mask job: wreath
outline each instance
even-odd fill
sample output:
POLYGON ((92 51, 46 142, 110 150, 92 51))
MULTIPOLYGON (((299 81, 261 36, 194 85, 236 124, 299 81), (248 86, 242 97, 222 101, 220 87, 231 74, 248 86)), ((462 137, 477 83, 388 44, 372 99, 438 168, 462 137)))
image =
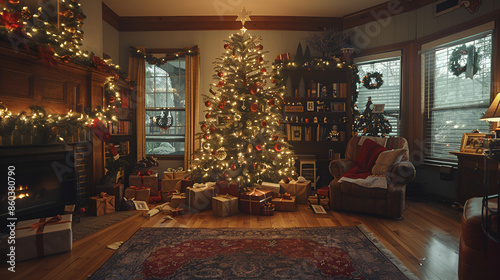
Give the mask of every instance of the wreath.
POLYGON ((468 66, 468 62, 464 66, 460 65, 459 61, 464 54, 468 56, 472 54, 473 58, 472 57, 473 76, 477 73, 479 69, 479 64, 480 56, 476 50, 474 46, 465 47, 467 46, 463 45, 462 46, 455 48, 452 53, 450 57, 449 66, 450 71, 456 76, 460 76, 462 73, 466 72, 468 66))
POLYGON ((368 72, 362 81, 364 87, 368 89, 376 89, 380 88, 383 84, 383 81, 382 76, 384 75, 378 72, 374 72, 372 73, 368 72), (375 82, 375 83, 372 82, 374 78, 375 82))

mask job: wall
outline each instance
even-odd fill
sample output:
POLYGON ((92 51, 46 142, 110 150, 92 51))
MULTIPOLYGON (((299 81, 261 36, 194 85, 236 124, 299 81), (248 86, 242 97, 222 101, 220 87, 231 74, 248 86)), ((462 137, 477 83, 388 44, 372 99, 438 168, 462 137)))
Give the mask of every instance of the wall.
POLYGON ((115 64, 118 64, 119 60, 119 42, 120 32, 113 27, 107 23, 103 21, 103 53, 109 55, 115 64))
POLYGON ((97 56, 102 57, 103 51, 103 31, 102 8, 102 0, 81 0, 83 13, 88 17, 84 21, 83 28, 84 36, 82 49, 87 51, 94 52, 97 56))
POLYGON ((380 20, 370 22, 366 24, 349 29, 355 33, 353 42, 357 48, 366 49, 389 45, 394 43, 410 41, 420 38, 471 20, 496 10, 500 9, 500 1, 496 0, 482 0, 482 3, 477 12, 473 14, 469 13, 464 7, 439 16, 434 16, 435 4, 431 4, 407 13, 398 13, 401 7, 398 6, 399 1, 391 0, 394 6, 390 6, 385 10, 381 11, 374 17, 380 20))

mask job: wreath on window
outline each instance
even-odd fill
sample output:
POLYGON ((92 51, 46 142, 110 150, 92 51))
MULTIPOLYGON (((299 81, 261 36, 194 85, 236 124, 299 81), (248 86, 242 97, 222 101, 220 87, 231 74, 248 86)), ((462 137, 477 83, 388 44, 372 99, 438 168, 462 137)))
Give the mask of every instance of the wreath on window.
POLYGON ((173 118, 169 110, 165 112, 161 112, 161 115, 153 118, 153 122, 155 122, 157 126, 165 130, 169 128, 173 125, 173 118))
POLYGON ((372 73, 368 72, 362 81, 364 87, 368 89, 376 89, 380 88, 383 84, 382 74, 378 72, 374 72, 372 73))
POLYGON ((473 68, 472 72, 472 76, 476 74, 480 68, 479 65, 480 56, 477 51, 475 47, 473 46, 466 47, 465 44, 454 49, 450 56, 449 67, 450 71, 456 76, 460 76, 462 73, 466 72, 470 62, 473 68), (459 62, 463 55, 467 55, 467 62, 463 67, 459 62))

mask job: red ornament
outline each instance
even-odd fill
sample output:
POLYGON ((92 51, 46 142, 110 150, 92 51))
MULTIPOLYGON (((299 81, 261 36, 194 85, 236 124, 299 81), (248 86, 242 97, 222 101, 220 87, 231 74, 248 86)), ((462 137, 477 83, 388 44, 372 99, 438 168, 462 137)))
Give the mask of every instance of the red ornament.
POLYGON ((271 99, 269 99, 268 103, 271 107, 275 105, 275 101, 272 97, 271 99))
POLYGON ((211 153, 214 157, 216 155, 216 151, 214 150, 213 149, 211 153))
POLYGON ((256 112, 258 111, 258 105, 256 103, 252 103, 250 106, 251 111, 255 113, 256 112))
POLYGON ((231 170, 235 171, 237 167, 235 166, 237 165, 232 164, 231 166, 231 170))
POLYGON ((261 67, 261 72, 263 73, 267 73, 265 72, 267 71, 265 67, 263 67, 262 69, 261 67))
POLYGON ((224 46, 225 49, 229 49, 230 48, 230 44, 229 43, 225 43, 224 46))
POLYGON ((258 58, 258 62, 263 62, 264 61, 262 57, 260 55, 258 58))
POLYGON ((205 104, 206 107, 210 107, 211 106, 211 102, 210 101, 206 101, 205 104))
POLYGON ((83 207, 82 206, 79 210, 80 215, 81 214, 85 213, 86 209, 83 207))
POLYGON ((276 152, 280 152, 282 148, 281 144, 276 144, 274 148, 275 148, 276 152))
POLYGON ((207 113, 205 116, 206 119, 209 119, 210 117, 211 116, 207 113))
POLYGON ((322 71, 325 71, 325 68, 322 68, 322 71))
POLYGON ((111 104, 115 102, 115 96, 110 95, 107 100, 109 104, 110 103, 111 104))
POLYGON ((216 130, 216 128, 212 126, 209 128, 209 129, 211 133, 214 133, 216 130))
POLYGON ((226 172, 223 173, 223 174, 225 178, 228 178, 229 176, 230 175, 226 172))
POLYGON ((259 144, 255 146, 255 149, 260 152, 261 150, 262 152, 262 146, 259 144))
POLYGON ((219 102, 218 107, 220 109, 224 109, 224 103, 223 102, 219 102))
POLYGON ((203 131, 207 129, 207 125, 205 124, 204 123, 201 127, 201 128, 203 131))
POLYGON ((274 135, 272 139, 274 140, 272 141, 277 141, 279 137, 276 135, 274 135))
POLYGON ((257 47, 260 51, 261 50, 263 49, 263 46, 259 44, 257 47))
POLYGON ((271 80, 271 83, 275 83, 276 81, 273 77, 271 80))
POLYGON ((219 77, 223 77, 224 73, 221 71, 219 71, 218 74, 219 77))
POLYGON ((20 1, 18 0, 9 0, 9 3, 12 4, 16 5, 19 4, 20 1))
POLYGON ((309 71, 311 71, 311 68, 306 69, 309 71))
POLYGON ((268 121, 264 120, 261 122, 261 126, 264 127, 266 127, 267 126, 267 122, 268 121))
POLYGON ((207 141, 209 139, 209 135, 207 134, 205 134, 204 137, 207 141))
POLYGON ((259 90, 263 88, 263 83, 259 82, 257 82, 253 84, 250 88, 251 95, 252 94, 256 94, 259 90))
POLYGON ((222 80, 218 82, 220 83, 217 84, 218 87, 223 87, 224 85, 224 81, 222 80))
POLYGON ((290 182, 290 178, 285 178, 283 179, 284 183, 288 184, 290 182))

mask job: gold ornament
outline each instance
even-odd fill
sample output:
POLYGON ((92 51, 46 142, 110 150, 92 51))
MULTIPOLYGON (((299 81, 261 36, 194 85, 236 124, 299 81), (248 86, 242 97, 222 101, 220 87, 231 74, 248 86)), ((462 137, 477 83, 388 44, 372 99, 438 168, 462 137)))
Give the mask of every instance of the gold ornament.
POLYGON ((210 150, 210 143, 206 142, 203 144, 203 148, 206 150, 210 150))
POLYGON ((247 151, 249 154, 252 153, 253 149, 253 145, 252 144, 248 144, 247 149, 247 151))
POLYGON ((216 155, 215 155, 218 160, 223 160, 227 157, 227 153, 225 149, 225 148, 222 147, 217 150, 216 155))

